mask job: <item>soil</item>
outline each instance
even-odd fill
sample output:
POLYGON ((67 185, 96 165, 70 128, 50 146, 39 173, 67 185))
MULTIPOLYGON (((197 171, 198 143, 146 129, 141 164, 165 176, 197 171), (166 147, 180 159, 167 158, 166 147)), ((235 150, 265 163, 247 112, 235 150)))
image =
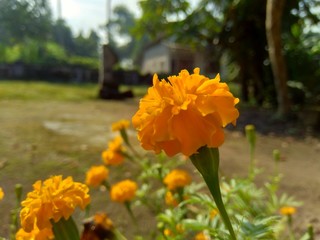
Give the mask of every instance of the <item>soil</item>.
MULTIPOLYGON (((38 153, 50 160, 55 158, 54 154, 61 155, 68 148, 73 148, 77 146, 76 150, 82 152, 90 150, 97 151, 105 146, 107 139, 111 138, 110 123, 123 118, 130 119, 138 106, 138 99, 124 101, 99 101, 65 102, 4 101, 0 101, 0 107, 1 111, 0 118, 1 127, 0 132, 0 162, 9 164, 8 168, 0 169, 0 184, 6 192, 6 196, 0 204, 0 216, 9 216, 9 211, 14 201, 10 193, 13 184, 23 177, 30 177, 25 183, 33 182, 38 176, 31 170, 30 176, 23 173, 29 170, 23 167, 23 161, 30 161, 23 155, 30 154, 31 149, 35 148, 38 153), (41 153, 41 148, 48 147, 48 140, 52 144, 53 139, 60 141, 67 138, 71 138, 70 145, 59 146, 59 151, 54 148, 58 146, 52 145, 50 151, 41 153), (10 169, 10 162, 19 157, 21 169, 10 169), (39 131, 50 132, 51 139, 41 136, 39 131), (27 134, 35 134, 36 138, 25 140, 27 134)), ((272 113, 254 109, 241 110, 241 115, 236 127, 227 127, 225 144, 220 148, 221 164, 221 172, 228 177, 239 177, 247 175, 249 163, 249 149, 242 129, 248 123, 256 125, 258 132, 256 151, 256 163, 264 172, 257 178, 258 184, 263 184, 266 179, 272 172, 274 164, 272 158, 273 149, 279 149, 281 153, 280 172, 284 175, 280 187, 280 192, 285 192, 295 197, 296 200, 303 202, 294 217, 295 229, 300 232, 305 231, 309 223, 314 226, 316 236, 320 237, 320 157, 320 139, 311 135, 312 131, 296 121, 276 121, 271 119, 272 113)), ((0 236, 8 235, 8 225, 1 219, 0 236)), ((76 166, 71 160, 73 156, 69 156, 59 160, 64 164, 70 164, 69 168, 76 166)), ((136 132, 132 130, 130 135, 134 136, 136 132)))

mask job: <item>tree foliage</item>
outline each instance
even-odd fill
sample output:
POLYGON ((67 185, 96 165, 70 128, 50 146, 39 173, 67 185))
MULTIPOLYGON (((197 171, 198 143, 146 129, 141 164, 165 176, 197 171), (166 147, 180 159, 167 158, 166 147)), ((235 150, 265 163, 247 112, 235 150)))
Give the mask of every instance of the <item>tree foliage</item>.
MULTIPOLYGON (((208 70, 215 72, 220 71, 221 60, 227 54, 228 64, 233 63, 238 67, 239 71, 235 80, 242 84, 242 101, 254 100, 258 104, 272 104, 276 103, 275 90, 268 52, 265 23, 266 17, 266 0, 223 0, 200 0, 193 10, 184 0, 167 1, 159 0, 155 1, 141 1, 142 16, 138 20, 135 29, 136 36, 143 33, 147 33, 149 37, 155 41, 160 38, 169 37, 175 41, 185 43, 203 53, 207 60, 208 70)), ((319 67, 315 55, 305 44, 311 41, 310 30, 319 20, 319 13, 313 10, 320 4, 316 0, 293 0, 286 3, 283 13, 283 20, 281 36, 283 40, 283 46, 282 50, 288 63, 288 78, 303 82, 304 87, 308 85, 303 79, 297 79, 297 71, 305 71, 300 66, 297 70, 293 65, 297 65, 293 56, 302 53, 314 65, 319 67)), ((315 72, 309 72, 310 82, 316 79, 315 72)), ((313 38, 319 37, 319 32, 314 34, 313 38)))
POLYGON ((0 0, 0 31, 1 29, 0 42, 2 43, 9 44, 20 43, 30 38, 37 39, 42 41, 48 39, 51 29, 52 18, 51 17, 51 11, 47 0, 0 0))
POLYGON ((98 64, 92 64, 92 60, 84 58, 91 58, 97 63, 98 59, 98 51, 99 37, 95 31, 91 31, 89 35, 85 36, 80 33, 76 38, 70 28, 62 18, 53 22, 50 6, 47 0, 0 0, 0 55, 0 62, 11 63, 17 61, 34 64, 49 64, 58 63, 63 64, 67 62, 71 63, 90 62, 89 66, 98 65, 98 64))

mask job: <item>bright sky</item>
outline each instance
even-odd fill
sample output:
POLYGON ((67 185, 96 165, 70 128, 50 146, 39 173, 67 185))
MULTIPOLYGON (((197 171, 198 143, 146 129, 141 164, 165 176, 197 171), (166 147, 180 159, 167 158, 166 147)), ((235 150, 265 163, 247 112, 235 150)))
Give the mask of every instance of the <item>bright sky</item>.
MULTIPOLYGON (((71 28, 74 34, 77 35, 81 31, 85 34, 89 33, 91 29, 95 30, 99 34, 101 38, 105 38, 105 33, 101 27, 107 20, 107 2, 111 1, 111 9, 118 5, 124 5, 132 12, 139 16, 141 13, 138 3, 140 0, 60 0, 61 4, 61 13, 62 17, 67 23, 71 28)), ((57 19, 58 15, 58 0, 49 0, 53 14, 54 19, 57 19)), ((194 6, 199 0, 190 0, 191 5, 194 6)))
MULTIPOLYGON (((61 4, 61 13, 62 17, 67 23, 71 28, 74 34, 77 35, 81 31, 86 34, 92 29, 98 32, 100 36, 104 36, 104 33, 101 27, 106 22, 107 16, 107 1, 110 1, 110 0, 60 0, 61 4)), ((132 12, 136 13, 136 15, 140 15, 138 4, 138 0, 111 0, 111 6, 112 10, 116 5, 124 5, 132 12)), ((57 19, 58 15, 58 0, 49 0, 53 14, 54 19, 57 19)))

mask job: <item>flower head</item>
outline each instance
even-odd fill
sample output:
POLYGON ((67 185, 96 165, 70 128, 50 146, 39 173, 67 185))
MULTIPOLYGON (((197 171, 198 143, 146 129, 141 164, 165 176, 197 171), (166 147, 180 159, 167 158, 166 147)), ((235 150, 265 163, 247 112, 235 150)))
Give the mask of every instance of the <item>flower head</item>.
POLYGON ((112 131, 120 131, 124 129, 127 129, 130 125, 130 121, 128 120, 123 119, 121 120, 120 120, 112 124, 112 131))
POLYGON ((122 163, 124 159, 123 153, 125 150, 122 144, 122 138, 119 136, 117 136, 117 137, 108 143, 108 149, 102 152, 102 158, 105 164, 108 165, 118 165, 122 163))
POLYGON ((178 188, 183 187, 190 184, 191 182, 191 178, 189 174, 185 171, 184 170, 174 169, 176 170, 172 170, 169 174, 168 173, 165 177, 163 181, 167 186, 168 189, 171 190, 175 190, 178 188))
POLYGON ((109 218, 106 213, 96 213, 94 216, 84 220, 84 229, 82 233, 81 239, 85 240, 90 240, 109 239, 116 239, 115 235, 114 234, 114 229, 112 221, 109 218))
POLYGON ((218 74, 214 79, 210 79, 200 74, 200 68, 195 68, 193 74, 189 74, 188 70, 182 70, 178 76, 169 76, 167 81, 160 81, 155 73, 153 80, 153 86, 149 88, 147 95, 141 99, 139 109, 133 117, 132 120, 134 126, 138 132, 138 138, 143 148, 147 150, 154 150, 157 154, 163 149, 167 155, 172 156, 178 153, 182 153, 187 156, 194 154, 201 146, 218 147, 224 142, 224 133, 222 128, 231 123, 235 124, 240 112, 234 107, 240 100, 234 97, 225 83, 220 83, 220 78, 218 74))
POLYGON ((104 165, 99 165, 101 166, 93 166, 88 170, 86 174, 86 178, 85 183, 89 186, 98 187, 102 182, 108 178, 109 171, 108 170, 104 165))
POLYGON ((289 206, 285 206, 280 208, 280 213, 283 215, 292 215, 296 213, 296 208, 294 207, 289 206))
POLYGON ((195 237, 194 240, 210 240, 210 238, 203 232, 198 233, 195 237))
POLYGON ((178 205, 178 201, 175 197, 173 193, 171 191, 167 191, 165 197, 165 203, 169 206, 177 207, 176 206, 178 205))
POLYGON ((134 182, 130 180, 125 180, 120 182, 119 182, 111 187, 110 193, 111 199, 112 200, 116 202, 122 203, 131 201, 135 196, 135 195, 137 188, 137 184, 134 182))
POLYGON ((58 222, 61 218, 68 219, 73 212, 76 206, 79 206, 82 210, 90 203, 90 197, 88 194, 89 189, 86 185, 73 181, 72 176, 62 180, 62 176, 54 176, 42 182, 40 180, 33 184, 33 191, 29 192, 26 199, 21 202, 22 208, 20 213, 21 225, 24 231, 29 232, 33 231, 35 225, 40 230, 47 228, 51 228, 51 224, 50 221, 58 222))
POLYGON ((4 193, 1 187, 0 188, 0 200, 2 200, 4 196, 4 193))
POLYGON ((16 240, 42 240, 47 239, 45 240, 54 239, 54 235, 51 228, 44 228, 41 230, 38 229, 37 226, 34 226, 33 230, 31 232, 27 232, 22 228, 20 228, 16 234, 16 240))
POLYGON ((108 218, 107 214, 103 213, 96 213, 93 218, 95 224, 98 225, 99 225, 105 229, 108 229, 109 230, 113 228, 113 223, 109 217, 108 218))

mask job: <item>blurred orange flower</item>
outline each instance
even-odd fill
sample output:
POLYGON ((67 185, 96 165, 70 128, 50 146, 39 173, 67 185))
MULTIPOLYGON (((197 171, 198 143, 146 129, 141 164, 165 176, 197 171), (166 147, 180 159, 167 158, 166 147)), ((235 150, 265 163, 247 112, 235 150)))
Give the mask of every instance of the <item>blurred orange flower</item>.
POLYGON ((26 199, 21 202, 22 208, 20 214, 21 226, 23 230, 29 233, 34 230, 35 225, 40 230, 52 227, 50 221, 51 220, 58 222, 61 218, 68 219, 74 211, 75 207, 78 206, 83 209, 90 203, 90 197, 88 194, 89 189, 86 185, 73 181, 72 176, 62 180, 62 176, 53 176, 43 182, 39 180, 33 184, 33 191, 29 192, 26 199))
POLYGON ((4 196, 4 193, 2 188, 0 186, 0 200, 2 200, 4 196))
POLYGON ((289 206, 285 206, 280 208, 280 213, 283 215, 292 215, 296 213, 296 208, 294 207, 289 206))
POLYGON ((214 219, 218 214, 220 212, 216 209, 214 209, 210 211, 210 219, 214 219))
POLYGON ((210 240, 210 238, 202 232, 199 233, 195 236, 194 240, 210 240))
POLYGON ((163 149, 169 157, 178 153, 182 153, 187 156, 194 154, 201 147, 206 145, 209 147, 219 147, 224 141, 224 133, 222 128, 231 123, 235 124, 240 112, 234 107, 240 100, 234 97, 230 91, 226 83, 220 83, 220 78, 218 74, 214 79, 210 79, 200 74, 200 68, 195 68, 193 74, 189 74, 188 70, 182 70, 178 76, 170 76, 167 81, 164 80, 160 81, 155 73, 153 80, 153 86, 149 88, 146 96, 141 99, 139 109, 132 118, 133 126, 138 130, 138 138, 143 148, 147 150, 154 150, 157 154, 163 149))
POLYGON ((108 178, 109 171, 108 170, 104 165, 99 165, 101 166, 92 166, 86 173, 86 178, 85 183, 89 186, 98 187, 102 182, 108 178))
POLYGON ((108 214, 102 213, 96 213, 94 216, 94 222, 96 225, 100 225, 105 229, 109 229, 109 230, 113 228, 113 222, 111 220, 107 215, 108 214))
POLYGON ((174 195, 171 191, 167 191, 165 197, 165 203, 169 206, 171 206, 176 207, 178 204, 178 202, 174 195))
POLYGON ((120 120, 112 124, 112 131, 121 131, 123 129, 127 129, 130 125, 130 121, 128 120, 127 120, 124 119, 120 120))
POLYGON ((173 235, 171 230, 169 229, 164 229, 164 235, 167 236, 172 236, 173 235))
POLYGON ((162 181, 168 186, 166 187, 170 190, 175 190, 180 187, 183 187, 190 184, 191 182, 191 178, 189 174, 186 171, 178 169, 174 169, 176 170, 173 170, 165 176, 164 180, 162 181))
POLYGON ((119 182, 111 187, 110 193, 111 199, 112 200, 116 202, 122 203, 131 201, 135 196, 135 195, 137 188, 137 184, 133 181, 129 180, 125 180, 120 182, 119 182))
POLYGON ((123 163, 124 159, 123 153, 125 150, 122 144, 123 142, 122 138, 119 136, 118 136, 108 143, 108 149, 102 152, 102 156, 103 162, 107 165, 118 165, 123 163))

